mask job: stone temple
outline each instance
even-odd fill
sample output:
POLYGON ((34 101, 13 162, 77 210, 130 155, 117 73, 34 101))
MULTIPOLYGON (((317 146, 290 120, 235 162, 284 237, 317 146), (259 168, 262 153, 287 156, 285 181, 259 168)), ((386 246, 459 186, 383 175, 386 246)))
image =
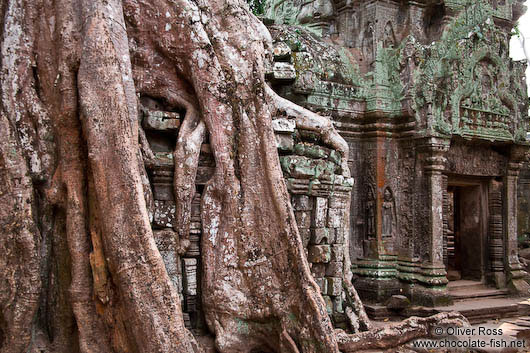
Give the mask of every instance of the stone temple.
MULTIPOLYGON (((509 59, 508 46, 513 26, 525 10, 521 0, 466 1, 346 0, 268 0, 263 18, 274 40, 273 60, 267 74, 271 86, 284 97, 308 109, 330 117, 350 148, 348 159, 351 178, 345 177, 341 169, 341 156, 312 132, 298 129, 292 117, 282 116, 273 120, 281 164, 312 273, 321 290, 335 324, 339 326, 344 314, 344 295, 341 280, 345 266, 351 266, 354 284, 364 302, 384 302, 394 294, 406 295, 414 303, 430 306, 451 304, 447 284, 454 280, 471 280, 516 294, 527 294, 530 288, 518 252, 518 211, 525 210, 518 195, 530 195, 530 182, 518 182, 518 175, 527 157, 528 101, 524 72, 527 64, 509 59)), ((153 229, 170 274, 182 297, 187 325, 198 334, 204 329, 200 300, 201 264, 199 201, 205 183, 213 171, 214 163, 206 140, 203 144, 197 178, 190 246, 182 257, 176 253, 170 232, 175 215, 172 153, 180 121, 180 113, 164 111, 163 104, 142 96, 145 139, 155 157, 148 170, 154 194, 150 205, 153 229)))

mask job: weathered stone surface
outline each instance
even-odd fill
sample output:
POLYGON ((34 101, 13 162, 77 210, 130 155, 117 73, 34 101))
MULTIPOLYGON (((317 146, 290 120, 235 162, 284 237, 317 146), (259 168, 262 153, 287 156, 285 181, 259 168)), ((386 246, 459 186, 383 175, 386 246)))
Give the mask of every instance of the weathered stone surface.
POLYGON ((343 262, 334 261, 330 261, 326 266, 326 277, 337 277, 342 278, 343 274, 343 262))
POLYGON ((169 131, 177 131, 180 126, 180 115, 179 113, 163 111, 151 111, 149 110, 144 112, 143 127, 148 130, 169 131))
POLYGON ((305 156, 310 158, 323 159, 327 158, 330 154, 331 149, 325 147, 313 144, 305 143, 299 143, 294 146, 294 153, 300 155, 305 156))
POLYGON ((344 248, 342 244, 335 244, 331 245, 331 261, 335 261, 342 262, 344 259, 344 248))
POLYGON ((342 292, 342 277, 326 277, 327 283, 327 294, 331 296, 339 296, 342 292))
POLYGON ((164 262, 167 271, 170 278, 178 293, 182 292, 182 269, 178 260, 175 245, 175 232, 171 229, 168 228, 160 230, 154 230, 153 234, 155 242, 164 262))
POLYGON ((336 296, 332 298, 333 306, 334 313, 344 313, 344 303, 342 297, 343 296, 336 296))
POLYGON ((292 200, 292 204, 295 211, 311 211, 312 207, 312 203, 310 197, 306 195, 293 195, 291 199, 292 200))
POLYGON ((184 265, 183 267, 184 283, 184 294, 193 296, 197 295, 197 265, 198 263, 196 258, 185 258, 182 260, 184 265))
POLYGON ((328 228, 312 228, 311 231, 311 235, 310 244, 316 245, 323 244, 329 244, 333 243, 334 233, 332 229, 331 233, 328 228))
POLYGON ((290 61, 291 57, 291 48, 284 42, 278 42, 274 44, 273 49, 273 55, 275 60, 282 61, 290 61))
POLYGON ((309 261, 315 263, 327 263, 330 261, 331 255, 331 250, 329 245, 310 245, 308 248, 309 253, 308 258, 309 261))
POLYGON ((342 228, 334 228, 335 234, 335 244, 344 244, 345 242, 345 237, 348 231, 342 228))
POLYGON ((328 203, 327 198, 319 197, 318 196, 315 200, 315 205, 313 213, 312 224, 311 222, 312 227, 318 228, 322 228, 326 227, 327 213, 327 207, 328 203))
POLYGON ((281 156, 280 159, 282 169, 287 176, 304 179, 312 179, 320 177, 324 177, 331 178, 337 169, 337 166, 330 162, 323 160, 312 159, 302 156, 291 155, 287 156, 281 156))
POLYGON ((296 71, 293 65, 289 63, 285 62, 275 62, 273 68, 273 76, 274 80, 279 81, 294 81, 296 78, 296 71))
POLYGON ((389 309, 394 310, 399 310, 407 308, 411 304, 409 299, 406 296, 402 295, 394 295, 390 297, 386 303, 386 307, 389 309))
POLYGON ((296 124, 294 120, 293 119, 281 118, 276 118, 272 120, 272 126, 274 131, 281 134, 283 133, 287 134, 294 133, 296 124))
POLYGON ((293 135, 281 134, 276 134, 277 147, 279 151, 284 152, 292 152, 294 147, 294 140, 292 136, 293 135))
POLYGON ((328 215, 327 226, 331 228, 336 228, 341 227, 342 223, 342 219, 344 211, 343 209, 333 208, 329 208, 328 211, 328 215))

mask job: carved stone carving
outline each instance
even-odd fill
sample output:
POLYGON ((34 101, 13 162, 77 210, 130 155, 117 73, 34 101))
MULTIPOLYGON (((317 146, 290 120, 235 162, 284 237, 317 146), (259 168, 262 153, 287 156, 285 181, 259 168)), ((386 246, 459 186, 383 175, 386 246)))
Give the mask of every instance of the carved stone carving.
POLYGON ((394 196, 390 187, 386 187, 384 191, 382 207, 382 237, 393 237, 396 229, 396 213, 394 196))

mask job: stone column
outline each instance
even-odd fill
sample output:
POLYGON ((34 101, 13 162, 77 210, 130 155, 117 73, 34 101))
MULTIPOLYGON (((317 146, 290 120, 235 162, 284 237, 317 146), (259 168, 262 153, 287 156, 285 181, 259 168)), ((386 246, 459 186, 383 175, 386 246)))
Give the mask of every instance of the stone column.
POLYGON ((504 288, 506 284, 506 277, 504 271, 504 261, 503 220, 503 201, 502 193, 503 183, 493 180, 491 180, 489 184, 488 198, 489 218, 489 239, 488 243, 489 247, 489 254, 491 277, 492 282, 496 285, 497 288, 504 288))
POLYGON ((388 150, 385 137, 377 137, 373 142, 373 148, 370 152, 372 155, 368 157, 372 161, 369 166, 372 170, 364 172, 373 174, 373 180, 369 180, 373 188, 374 233, 370 238, 365 240, 365 253, 363 258, 355 261, 355 267, 352 271, 357 277, 354 284, 362 299, 371 302, 384 302, 390 297, 395 294, 399 294, 401 287, 397 277, 397 256, 394 252, 394 247, 395 237, 383 237, 383 216, 382 212, 384 200, 384 192, 388 182, 387 170, 388 150))
POLYGON ((434 305, 447 304, 451 301, 446 288, 447 281, 443 253, 444 225, 443 211, 444 207, 443 197, 445 192, 444 187, 444 177, 442 173, 444 171, 446 161, 445 154, 449 150, 450 140, 433 137, 430 137, 423 140, 418 150, 424 155, 423 163, 424 169, 424 175, 427 187, 426 194, 427 200, 426 204, 427 208, 427 234, 423 235, 427 238, 427 246, 423 251, 427 258, 422 258, 420 270, 420 274, 417 278, 420 285, 412 294, 413 300, 426 305, 434 305))
POLYGON ((505 262, 508 278, 508 285, 510 290, 515 293, 526 295, 530 294, 530 285, 523 279, 527 274, 523 269, 523 267, 518 258, 517 225, 517 181, 519 172, 522 166, 522 163, 528 152, 528 146, 514 145, 511 150, 510 159, 507 168, 506 174, 504 178, 504 191, 503 195, 504 201, 505 246, 505 262))

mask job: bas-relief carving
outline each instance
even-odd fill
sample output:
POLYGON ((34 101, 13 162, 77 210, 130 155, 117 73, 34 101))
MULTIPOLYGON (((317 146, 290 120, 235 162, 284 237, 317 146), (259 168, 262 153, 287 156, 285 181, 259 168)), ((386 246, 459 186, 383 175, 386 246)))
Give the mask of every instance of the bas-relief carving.
POLYGON ((367 187, 366 205, 365 210, 366 208, 366 235, 368 239, 375 237, 376 231, 376 201, 375 194, 373 186, 369 184, 367 187))
POLYGON ((446 172, 455 174, 483 176, 501 176, 505 174, 507 163, 507 157, 499 152, 487 147, 470 146, 460 143, 455 143, 450 148, 447 154, 446 172))
POLYGON ((396 39, 392 25, 391 21, 388 21, 385 26, 384 28, 383 41, 383 47, 386 48, 394 48, 396 44, 396 39))
POLYGON ((382 237, 394 237, 397 226, 396 228, 396 219, 397 221, 396 213, 394 196, 390 187, 386 187, 383 194, 382 213, 382 237))

